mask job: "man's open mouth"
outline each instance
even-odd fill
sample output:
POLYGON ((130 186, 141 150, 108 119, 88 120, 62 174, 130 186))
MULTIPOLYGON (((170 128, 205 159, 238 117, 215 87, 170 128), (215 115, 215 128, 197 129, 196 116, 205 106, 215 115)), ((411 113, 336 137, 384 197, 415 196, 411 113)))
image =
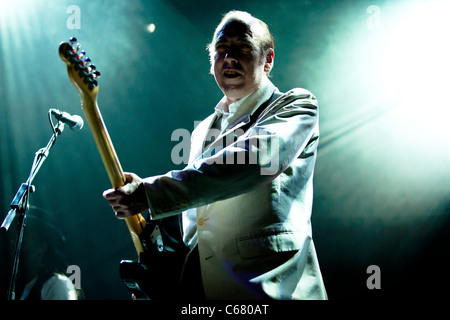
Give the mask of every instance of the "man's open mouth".
POLYGON ((235 78, 241 75, 240 73, 234 70, 230 70, 228 69, 223 72, 224 77, 229 78, 235 78))

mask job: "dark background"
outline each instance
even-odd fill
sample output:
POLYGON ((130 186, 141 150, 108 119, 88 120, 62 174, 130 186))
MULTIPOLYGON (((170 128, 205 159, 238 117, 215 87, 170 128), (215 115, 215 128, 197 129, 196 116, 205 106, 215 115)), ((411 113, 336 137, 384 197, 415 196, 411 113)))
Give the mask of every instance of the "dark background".
MULTIPOLYGON (((172 131, 181 128, 192 132, 195 123, 209 115, 222 95, 209 71, 208 53, 205 49, 222 15, 232 9, 246 10, 267 23, 274 35, 276 56, 272 80, 282 92, 296 86, 307 88, 318 97, 320 108, 321 145, 319 149, 314 182, 313 234, 329 298, 335 300, 421 298, 440 298, 440 288, 448 286, 450 198, 450 144, 448 88, 449 83, 447 2, 441 1, 265 1, 178 1, 121 1, 115 0, 27 1, 0 2, 0 174, 0 203, 4 216, 19 185, 27 179, 35 151, 46 145, 51 135, 47 114, 49 107, 81 115, 80 98, 68 80, 66 70, 57 53, 59 43, 74 35, 102 73, 98 102, 124 170, 135 172, 142 177, 165 173, 184 166, 174 164, 170 151, 180 142, 171 140, 172 131), (381 290, 369 290, 366 285, 369 265, 378 265, 381 271, 381 290), (71 4, 80 7, 80 29, 69 29, 73 12, 67 10, 71 4), (157 27, 152 34, 145 29, 151 22, 157 27)), ((36 192, 31 197, 32 204, 51 213, 67 239, 66 261, 81 268, 81 283, 87 299, 131 299, 117 272, 120 259, 136 259, 135 251, 124 222, 116 219, 101 194, 110 185, 87 124, 81 131, 73 132, 67 128, 59 138, 35 180, 36 192)), ((12 252, 3 244, 0 259, 2 297, 7 292, 12 252)))

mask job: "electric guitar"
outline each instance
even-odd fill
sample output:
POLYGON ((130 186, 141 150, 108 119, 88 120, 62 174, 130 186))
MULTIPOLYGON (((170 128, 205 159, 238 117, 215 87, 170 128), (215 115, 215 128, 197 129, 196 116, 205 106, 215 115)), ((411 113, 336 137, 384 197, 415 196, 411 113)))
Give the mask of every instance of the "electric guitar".
MULTIPOLYGON (((174 289, 178 283, 178 277, 181 273, 185 257, 184 248, 178 241, 173 241, 171 246, 172 237, 166 238, 165 229, 157 223, 147 223, 143 215, 139 214, 125 219, 126 223, 139 258, 138 262, 121 260, 120 267, 121 276, 124 283, 137 299, 161 299, 173 296, 174 289), (171 274, 166 278, 162 274, 168 274, 168 270, 171 274), (170 239, 163 245, 161 240, 170 239)), ((69 41, 61 43, 59 47, 59 56, 66 65, 69 78, 81 98, 82 109, 88 123, 109 178, 113 188, 118 188, 126 184, 126 180, 122 168, 104 122, 97 103, 97 98, 99 89, 98 80, 100 73, 87 57, 84 50, 80 51, 80 44, 77 43, 77 39, 72 37, 69 41)))

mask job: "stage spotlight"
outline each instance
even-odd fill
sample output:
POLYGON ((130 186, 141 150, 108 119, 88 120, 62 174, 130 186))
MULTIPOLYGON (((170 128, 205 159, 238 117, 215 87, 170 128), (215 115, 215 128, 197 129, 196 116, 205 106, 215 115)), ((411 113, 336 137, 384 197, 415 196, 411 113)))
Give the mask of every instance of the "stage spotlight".
POLYGON ((151 23, 152 24, 148 24, 146 28, 147 32, 152 33, 154 32, 156 28, 155 24, 151 23))
POLYGON ((427 100, 431 99, 441 104, 447 100, 447 92, 450 85, 449 77, 450 69, 450 45, 448 41, 448 32, 450 25, 448 18, 448 13, 450 9, 450 4, 445 1, 413 2, 410 6, 405 5, 398 7, 396 23, 392 27, 389 39, 384 49, 384 77, 387 87, 393 90, 392 94, 404 98, 416 100, 418 92, 426 93, 427 100))

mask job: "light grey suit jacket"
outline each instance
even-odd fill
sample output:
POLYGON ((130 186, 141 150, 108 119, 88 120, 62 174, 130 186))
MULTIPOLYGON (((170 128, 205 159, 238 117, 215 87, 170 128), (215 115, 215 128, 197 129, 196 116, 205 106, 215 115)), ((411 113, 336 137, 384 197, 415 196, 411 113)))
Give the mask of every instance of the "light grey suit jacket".
MULTIPOLYGON (((256 119, 248 115, 224 131, 205 149, 205 140, 218 114, 213 114, 198 125, 192 134, 189 165, 184 169, 170 172, 164 175, 144 179, 150 207, 150 216, 155 219, 183 212, 183 221, 186 242, 191 245, 198 244, 204 290, 208 299, 326 299, 326 294, 312 238, 310 221, 313 192, 313 175, 319 136, 317 100, 308 90, 297 88, 283 94, 260 112, 256 112, 256 119)), ((265 102, 259 101, 253 112, 265 102)))

